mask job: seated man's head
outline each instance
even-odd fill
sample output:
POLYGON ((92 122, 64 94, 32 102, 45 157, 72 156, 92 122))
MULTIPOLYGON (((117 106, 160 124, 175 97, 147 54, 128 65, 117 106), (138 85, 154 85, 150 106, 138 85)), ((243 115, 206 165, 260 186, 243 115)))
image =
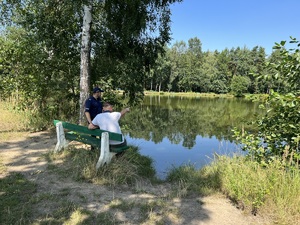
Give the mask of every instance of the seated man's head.
POLYGON ((108 111, 112 112, 113 110, 113 105, 109 102, 105 102, 103 105, 103 111, 108 111))

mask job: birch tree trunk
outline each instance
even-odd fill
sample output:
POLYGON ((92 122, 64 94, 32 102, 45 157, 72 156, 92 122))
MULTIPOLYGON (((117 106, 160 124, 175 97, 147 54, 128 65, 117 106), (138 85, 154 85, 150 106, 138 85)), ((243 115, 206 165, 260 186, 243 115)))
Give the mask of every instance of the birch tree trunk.
POLYGON ((83 123, 85 119, 84 113, 85 107, 85 100, 89 97, 90 83, 90 57, 91 47, 90 34, 92 19, 92 6, 90 5, 84 5, 84 14, 83 19, 81 47, 81 54, 80 75, 80 99, 79 101, 80 107, 79 124, 83 124, 83 123))

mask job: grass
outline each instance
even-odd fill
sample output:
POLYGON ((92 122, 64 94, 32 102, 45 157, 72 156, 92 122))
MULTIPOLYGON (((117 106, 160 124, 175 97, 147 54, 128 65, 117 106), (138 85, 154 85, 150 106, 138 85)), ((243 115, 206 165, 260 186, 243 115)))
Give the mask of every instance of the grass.
POLYGON ((196 169, 193 164, 186 164, 188 165, 183 165, 179 167, 171 169, 167 177, 167 181, 176 184, 173 186, 174 192, 175 197, 184 197, 192 193, 197 193, 204 196, 216 193, 220 188, 220 183, 221 183, 219 175, 217 172, 209 169, 211 167, 205 167, 200 170, 196 169))
POLYGON ((31 205, 30 201, 31 197, 36 191, 36 186, 33 182, 27 181, 22 174, 16 173, 17 174, 12 174, 0 180, 0 194, 1 198, 0 205, 0 218, 1 224, 29 224, 29 218, 32 213, 30 205, 31 205))
POLYGON ((197 193, 202 195, 206 195, 215 192, 220 192, 226 194, 239 207, 249 213, 261 215, 268 218, 276 224, 299 224, 300 218, 300 171, 295 169, 288 170, 283 168, 281 162, 275 162, 265 167, 263 167, 257 163, 252 161, 246 160, 245 157, 237 156, 230 158, 226 156, 217 156, 215 161, 210 165, 198 170, 191 165, 182 166, 178 168, 174 168, 168 175, 168 181, 175 183, 177 191, 182 196, 191 193, 197 193))
POLYGON ((72 147, 58 154, 50 152, 45 156, 48 160, 49 164, 48 169, 59 174, 62 178, 67 177, 71 177, 75 180, 89 182, 96 184, 113 186, 118 185, 135 185, 142 179, 148 179, 154 182, 159 182, 155 176, 155 171, 152 165, 152 160, 148 157, 140 155, 136 147, 131 147, 124 155, 113 158, 111 163, 97 171, 95 166, 99 157, 99 152, 73 148, 72 147), (61 169, 61 165, 55 166, 57 160, 64 160, 63 169, 61 169))

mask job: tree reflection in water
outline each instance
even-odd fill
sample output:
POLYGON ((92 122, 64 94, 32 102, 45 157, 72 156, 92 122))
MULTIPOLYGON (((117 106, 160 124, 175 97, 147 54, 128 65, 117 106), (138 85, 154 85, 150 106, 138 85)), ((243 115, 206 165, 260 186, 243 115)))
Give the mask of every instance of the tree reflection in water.
POLYGON ((121 124, 127 125, 122 130, 129 144, 135 145, 139 146, 141 154, 150 156, 155 162, 155 167, 159 177, 163 178, 163 174, 172 166, 176 166, 188 163, 193 163, 198 168, 212 161, 207 157, 211 157, 215 151, 221 154, 230 154, 238 150, 237 145, 232 137, 232 128, 235 127, 242 129, 243 126, 247 130, 253 130, 249 122, 253 121, 255 117, 259 112, 258 104, 244 99, 230 98, 191 98, 163 96, 146 96, 142 105, 131 108, 131 112, 125 116, 121 124))

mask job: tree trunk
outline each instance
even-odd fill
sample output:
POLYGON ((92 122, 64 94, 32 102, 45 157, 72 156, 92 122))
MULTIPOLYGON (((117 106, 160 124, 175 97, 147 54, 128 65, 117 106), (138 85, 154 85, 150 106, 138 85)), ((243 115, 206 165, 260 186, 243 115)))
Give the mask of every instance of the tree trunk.
POLYGON ((84 8, 83 24, 82 29, 82 33, 81 54, 80 75, 80 99, 79 101, 80 107, 79 124, 83 124, 84 120, 85 100, 89 97, 90 83, 90 55, 91 47, 90 34, 92 19, 92 6, 90 5, 85 5, 84 8))

